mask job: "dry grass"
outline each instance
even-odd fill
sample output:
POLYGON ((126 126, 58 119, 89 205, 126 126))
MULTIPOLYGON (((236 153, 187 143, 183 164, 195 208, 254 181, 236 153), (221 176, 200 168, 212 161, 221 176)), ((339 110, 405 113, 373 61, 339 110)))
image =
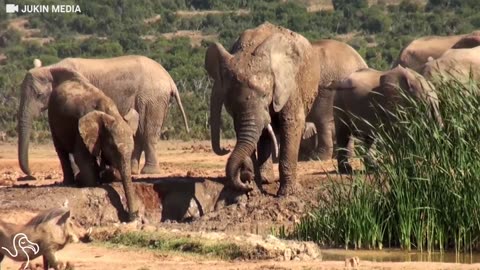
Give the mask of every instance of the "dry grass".
MULTIPOLYGON (((182 37, 186 37, 190 39, 191 41, 191 46, 193 47, 197 47, 201 46, 201 42, 204 40, 212 41, 216 41, 218 39, 218 35, 205 35, 200 31, 183 30, 179 30, 179 31, 167 33, 163 33, 162 36, 169 40, 172 39, 182 37)), ((151 38, 153 37, 149 36, 145 39, 151 38)))

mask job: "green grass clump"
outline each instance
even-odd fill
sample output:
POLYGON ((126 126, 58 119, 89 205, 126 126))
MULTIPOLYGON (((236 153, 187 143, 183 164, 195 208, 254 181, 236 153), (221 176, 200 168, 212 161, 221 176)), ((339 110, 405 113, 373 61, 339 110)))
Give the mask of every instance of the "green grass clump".
POLYGON ((457 252, 469 252, 480 244, 480 91, 474 83, 465 86, 454 81, 438 83, 437 87, 440 103, 440 109, 444 122, 443 129, 430 118, 430 108, 426 103, 410 100, 411 104, 398 109, 393 115, 398 119, 382 125, 377 129, 376 156, 379 168, 369 175, 362 173, 355 175, 347 181, 331 181, 321 197, 321 206, 304 218, 294 231, 294 236, 301 239, 312 240, 324 245, 360 248, 381 248, 385 246, 401 247, 406 250, 416 249, 422 251, 429 251, 451 249, 457 252))
POLYGON ((130 232, 116 235, 109 239, 107 243, 123 245, 131 247, 144 248, 161 251, 171 251, 180 252, 217 257, 222 259, 231 260, 241 258, 248 258, 250 254, 248 249, 234 243, 224 242, 219 243, 206 240, 184 237, 175 237, 162 234, 138 232, 130 232))

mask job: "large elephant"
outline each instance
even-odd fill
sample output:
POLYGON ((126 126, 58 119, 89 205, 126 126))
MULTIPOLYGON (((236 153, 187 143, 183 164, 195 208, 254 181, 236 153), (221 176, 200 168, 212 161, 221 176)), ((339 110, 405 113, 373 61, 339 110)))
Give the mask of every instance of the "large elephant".
MULTIPOLYGON (((227 162, 226 169, 227 182, 236 189, 244 191, 252 190, 251 186, 241 181, 239 169, 250 156, 254 161, 254 165, 260 167, 271 166, 268 162, 272 151, 273 132, 268 132, 270 124, 280 136, 279 164, 280 176, 280 185, 277 195, 281 196, 293 193, 296 185, 296 168, 300 142, 306 116, 310 110, 316 96, 319 79, 319 60, 308 40, 302 36, 289 30, 266 22, 256 28, 244 31, 229 52, 219 43, 212 44, 207 51, 205 59, 205 68, 214 81, 211 98, 210 111, 211 137, 212 147, 215 153, 223 155, 229 152, 220 146, 220 134, 221 112, 223 104, 233 119, 237 140, 235 147, 227 162), (258 149, 258 160, 256 160, 255 149, 258 149)), ((256 169, 256 180, 259 173, 256 169)))
POLYGON ((413 40, 406 46, 402 49, 397 59, 394 63, 392 67, 399 65, 410 68, 418 72, 420 72, 424 64, 428 62, 429 59, 437 59, 445 52, 453 47, 458 48, 469 48, 475 45, 476 36, 480 35, 480 31, 475 31, 468 34, 445 36, 428 36, 413 40))
MULTIPOLYGON (((348 145, 352 135, 362 140, 366 145, 369 150, 374 142, 374 129, 379 125, 379 121, 385 121, 384 117, 378 118, 377 104, 388 110, 392 110, 394 106, 402 102, 399 89, 412 97, 424 100, 431 106, 431 115, 439 125, 443 125, 442 119, 440 115, 437 95, 429 83, 418 73, 408 68, 399 66, 389 71, 383 72, 372 69, 366 69, 358 71, 352 74, 347 78, 341 81, 335 81, 331 83, 330 87, 336 90, 335 100, 334 104, 336 108, 335 113, 335 122, 337 146, 337 157, 339 173, 351 173, 352 169, 348 161, 349 152, 348 145)), ((367 167, 375 164, 370 155, 365 155, 365 164, 367 167)))
POLYGON ((429 80, 441 79, 446 80, 452 78, 462 83, 468 83, 470 76, 474 81, 480 82, 480 46, 468 49, 451 49, 446 51, 440 58, 427 62, 421 72, 429 80))
POLYGON ((121 116, 114 102, 79 73, 63 67, 56 67, 49 70, 52 77, 52 90, 48 104, 48 119, 55 148, 61 163, 65 184, 73 184, 75 177, 78 185, 83 186, 95 186, 100 174, 100 169, 96 159, 101 158, 120 173, 126 197, 130 221, 138 217, 138 209, 131 179, 131 158, 134 146, 133 136, 138 126, 138 113, 133 109, 126 115, 126 120, 121 116), (70 161, 69 154, 73 154, 75 162, 79 170, 78 174, 74 176, 70 161))
POLYGON ((335 92, 325 88, 331 81, 338 81, 345 78, 357 70, 364 69, 368 67, 363 58, 350 46, 343 42, 325 39, 312 43, 314 53, 318 55, 320 59, 320 78, 317 97, 310 112, 307 117, 307 122, 315 124, 315 130, 311 124, 306 125, 304 135, 304 140, 307 140, 314 135, 318 138, 312 138, 314 145, 306 143, 307 147, 306 151, 313 149, 321 160, 326 160, 332 158, 333 150, 334 127, 333 110, 333 105, 335 92))
POLYGON ((176 85, 166 70, 158 63, 146 57, 132 55, 106 59, 67 58, 50 66, 41 67, 37 60, 34 68, 28 71, 21 85, 21 97, 18 115, 19 151, 18 151, 20 167, 25 174, 31 175, 28 159, 28 150, 32 121, 42 110, 46 109, 52 89, 52 76, 50 70, 55 67, 63 67, 71 69, 80 73, 114 101, 122 115, 126 115, 130 109, 135 109, 139 114, 140 119, 139 127, 134 140, 135 144, 132 156, 132 170, 134 174, 138 173, 140 156, 145 150, 145 165, 142 169, 141 173, 155 173, 159 171, 155 150, 156 142, 165 118, 168 112, 168 106, 171 96, 175 98, 181 110, 187 131, 188 127, 187 121, 176 85))

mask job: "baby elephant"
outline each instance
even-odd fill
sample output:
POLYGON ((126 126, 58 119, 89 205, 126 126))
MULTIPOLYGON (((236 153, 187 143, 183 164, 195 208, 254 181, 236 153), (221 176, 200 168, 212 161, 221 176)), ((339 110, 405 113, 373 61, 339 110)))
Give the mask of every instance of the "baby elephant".
POLYGON ((138 114, 132 109, 123 119, 113 101, 81 75, 69 69, 56 67, 51 69, 53 87, 48 106, 48 118, 54 145, 60 160, 63 172, 65 184, 73 184, 75 178, 79 186, 95 186, 100 174, 100 170, 97 159, 101 158, 103 163, 108 165, 119 172, 124 189, 129 210, 129 217, 131 221, 137 216, 137 211, 131 179, 131 160, 134 142, 133 137, 138 125, 138 114), (78 174, 75 176, 69 159, 69 153, 72 153, 79 170, 78 174))
MULTIPOLYGON (((399 65, 393 69, 385 72, 369 69, 363 69, 353 73, 348 77, 341 81, 333 81, 329 87, 336 90, 335 101, 335 123, 337 147, 337 160, 340 173, 351 173, 352 169, 348 161, 349 152, 348 145, 352 134, 365 142, 366 146, 369 150, 374 142, 374 129, 379 125, 378 121, 383 121, 386 115, 379 119, 376 114, 379 112, 377 105, 382 107, 388 111, 392 111, 395 105, 401 104, 402 98, 400 91, 404 91, 409 96, 427 101, 431 106, 431 111, 433 118, 443 127, 442 119, 439 112, 437 95, 426 80, 416 72, 410 69, 399 65)), ((370 155, 366 155, 364 162, 367 167, 376 165, 370 155)))
POLYGON ((27 266, 31 260, 43 255, 43 265, 45 270, 52 266, 55 270, 64 269, 65 265, 56 259, 55 252, 64 248, 69 243, 73 243, 81 241, 87 243, 90 239, 91 229, 87 230, 83 229, 71 214, 66 204, 63 207, 50 209, 42 212, 33 218, 25 225, 13 224, 0 221, 0 252, 0 265, 5 255, 15 261, 24 261, 27 266))

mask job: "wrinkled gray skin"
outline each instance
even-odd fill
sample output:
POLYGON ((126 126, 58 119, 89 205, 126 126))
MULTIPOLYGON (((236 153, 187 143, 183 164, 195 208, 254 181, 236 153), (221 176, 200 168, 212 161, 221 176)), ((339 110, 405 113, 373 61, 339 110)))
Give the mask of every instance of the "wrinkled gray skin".
POLYGON ((100 169, 96 159, 100 157, 120 174, 126 196, 130 220, 134 219, 139 215, 131 179, 131 158, 134 145, 133 136, 138 126, 138 114, 133 110, 127 114, 125 120, 121 115, 112 99, 108 98, 103 92, 88 82, 88 80, 76 72, 65 68, 50 68, 53 88, 48 105, 48 118, 54 145, 61 163, 65 184, 69 185, 74 184, 74 178, 79 186, 95 186, 100 176, 100 169), (74 160, 80 172, 75 177, 69 158, 69 154, 73 154, 74 160))
POLYGON ((226 167, 227 183, 235 189, 247 192, 253 190, 251 186, 241 181, 241 168, 250 156, 255 167, 255 180, 260 183, 261 171, 271 170, 271 164, 267 162, 271 157, 273 136, 266 130, 270 124, 280 136, 279 166, 280 172, 280 187, 276 195, 282 196, 293 193, 296 185, 296 168, 300 142, 306 116, 313 104, 319 79, 319 62, 309 42, 303 37, 287 29, 266 22, 258 27, 244 31, 229 53, 220 43, 212 44, 207 51, 205 61, 205 68, 214 80, 211 98, 210 111, 211 136, 212 148, 216 154, 225 155, 228 151, 220 147, 220 127, 222 105, 233 118, 237 141, 235 147, 228 160, 226 167), (255 154, 257 148, 258 160, 255 154))
POLYGON ((300 151, 307 153, 313 150, 321 160, 327 160, 332 158, 333 152, 334 125, 333 112, 333 104, 335 92, 325 88, 330 82, 344 79, 352 73, 358 70, 367 68, 368 66, 361 56, 350 46, 343 42, 325 39, 312 43, 314 53, 318 55, 320 59, 320 78, 318 90, 318 95, 310 112, 307 117, 306 121, 315 124, 315 131, 312 126, 307 124, 303 137, 304 141, 308 140, 309 142, 302 142, 306 147, 300 151), (311 137, 316 133, 316 138, 311 137))
POLYGON ((480 31, 475 31, 468 34, 445 36, 428 36, 419 38, 412 41, 402 49, 397 59, 392 66, 392 69, 398 65, 412 69, 418 72, 421 72, 423 65, 429 61, 429 59, 436 59, 443 55, 448 49, 455 48, 471 48, 479 45, 480 31))
POLYGON ((188 125, 176 85, 168 73, 160 64, 146 57, 132 55, 113 58, 99 59, 67 58, 53 65, 42 67, 38 60, 35 64, 36 67, 28 71, 21 86, 21 96, 18 117, 18 151, 20 167, 25 174, 31 175, 28 159, 28 148, 33 119, 37 117, 41 111, 46 109, 52 89, 52 77, 50 69, 54 67, 65 67, 76 71, 80 73, 115 102, 121 115, 126 115, 131 109, 135 109, 139 114, 140 118, 139 127, 135 137, 135 145, 132 157, 132 172, 137 175, 139 168, 139 162, 142 152, 145 151, 145 157, 146 161, 141 173, 155 173, 159 171, 155 150, 156 142, 165 118, 168 112, 168 106, 171 96, 175 98, 181 110, 187 131, 188 125))
MULTIPOLYGON (((374 128, 381 124, 377 121, 389 121, 389 120, 377 117, 378 110, 376 106, 379 105, 388 110, 393 110, 395 105, 402 103, 400 90, 415 98, 426 100, 431 106, 431 116, 440 126, 444 126, 438 108, 438 99, 436 94, 429 84, 421 75, 410 69, 398 66, 395 68, 385 72, 369 69, 360 70, 352 74, 347 78, 341 81, 335 81, 329 86, 333 89, 336 89, 335 101, 334 105, 339 108, 335 110, 335 121, 337 148, 337 157, 339 173, 351 173, 352 169, 348 161, 349 154, 348 145, 352 135, 363 141, 366 145, 367 149, 370 149, 374 142, 374 128)), ((375 166, 375 163, 369 154, 365 158, 365 166, 370 167, 375 166)))

